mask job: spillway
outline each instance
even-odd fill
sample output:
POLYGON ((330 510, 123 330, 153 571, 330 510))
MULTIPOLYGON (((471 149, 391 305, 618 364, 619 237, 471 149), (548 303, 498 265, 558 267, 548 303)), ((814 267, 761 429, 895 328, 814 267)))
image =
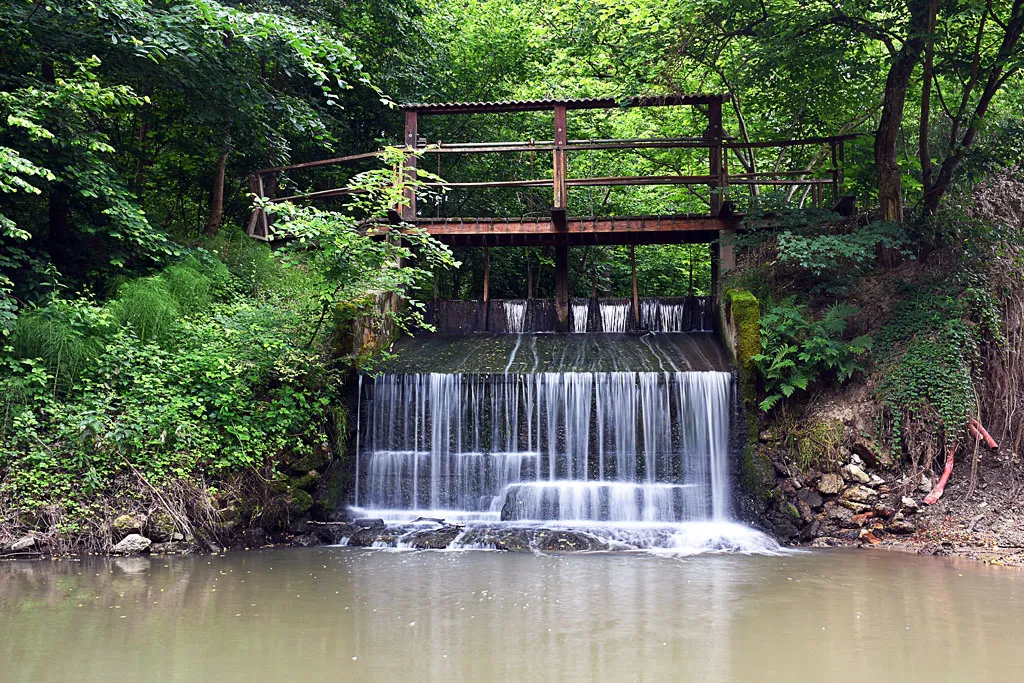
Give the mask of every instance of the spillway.
MULTIPOLYGON (((712 335, 520 335, 478 339, 411 341, 390 368, 362 386, 353 516, 374 517, 396 525, 424 518, 477 525, 581 526, 629 547, 667 547, 713 537, 716 549, 723 547, 722 538, 757 538, 757 548, 772 546, 768 538, 731 522, 729 442, 735 404, 733 374, 712 335), (444 344, 451 357, 431 352, 431 346, 444 344)), ((617 324, 623 313, 602 311, 603 324, 617 324)))

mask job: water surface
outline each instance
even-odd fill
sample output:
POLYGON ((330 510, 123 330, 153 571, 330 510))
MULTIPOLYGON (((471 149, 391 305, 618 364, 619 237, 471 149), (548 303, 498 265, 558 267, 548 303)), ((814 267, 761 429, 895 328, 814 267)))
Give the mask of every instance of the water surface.
POLYGON ((238 553, 220 557, 88 559, 78 562, 9 562, 0 564, 0 679, 6 682, 91 681, 532 681, 1022 681, 1024 661, 1019 655, 1024 573, 970 563, 881 552, 811 552, 780 557, 716 555, 682 558, 635 553, 549 556, 487 552, 402 552, 323 547, 238 553))

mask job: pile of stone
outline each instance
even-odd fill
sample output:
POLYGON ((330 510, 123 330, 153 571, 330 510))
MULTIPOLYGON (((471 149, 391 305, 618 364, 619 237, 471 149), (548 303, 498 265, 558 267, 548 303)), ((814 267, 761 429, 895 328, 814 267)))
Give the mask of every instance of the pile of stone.
POLYGON ((784 477, 779 485, 777 501, 767 515, 768 523, 777 536, 784 540, 806 543, 814 541, 816 545, 829 545, 828 539, 876 544, 887 534, 898 535, 913 534, 917 529, 911 518, 919 511, 919 503, 909 495, 896 498, 893 489, 876 468, 878 464, 869 448, 865 447, 851 451, 848 461, 839 465, 834 471, 784 477))

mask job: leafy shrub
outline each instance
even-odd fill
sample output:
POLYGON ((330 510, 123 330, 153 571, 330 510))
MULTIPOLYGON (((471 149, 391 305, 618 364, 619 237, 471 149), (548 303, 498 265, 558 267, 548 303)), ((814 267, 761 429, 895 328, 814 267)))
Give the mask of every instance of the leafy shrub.
POLYGON ((843 340, 848 318, 857 310, 847 304, 837 304, 827 309, 819 319, 809 317, 806 308, 797 304, 794 298, 788 298, 770 307, 761 317, 762 353, 751 358, 765 382, 766 398, 759 404, 763 411, 770 411, 780 400, 791 397, 797 390, 807 390, 812 383, 829 376, 842 384, 863 367, 859 360, 871 347, 872 339, 867 336, 859 336, 848 342, 843 340))

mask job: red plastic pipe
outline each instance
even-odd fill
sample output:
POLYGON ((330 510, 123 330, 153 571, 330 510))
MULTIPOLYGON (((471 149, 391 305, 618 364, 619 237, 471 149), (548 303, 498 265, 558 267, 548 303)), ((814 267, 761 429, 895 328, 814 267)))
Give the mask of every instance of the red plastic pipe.
POLYGON ((924 504, 933 505, 942 496, 944 489, 953 470, 954 456, 957 446, 955 443, 947 455, 944 470, 938 482, 929 494, 924 500, 924 504))
POLYGON ((987 431, 980 423, 977 419, 972 418, 969 424, 969 428, 972 427, 977 430, 985 441, 988 447, 993 450, 998 450, 998 445, 987 431))

